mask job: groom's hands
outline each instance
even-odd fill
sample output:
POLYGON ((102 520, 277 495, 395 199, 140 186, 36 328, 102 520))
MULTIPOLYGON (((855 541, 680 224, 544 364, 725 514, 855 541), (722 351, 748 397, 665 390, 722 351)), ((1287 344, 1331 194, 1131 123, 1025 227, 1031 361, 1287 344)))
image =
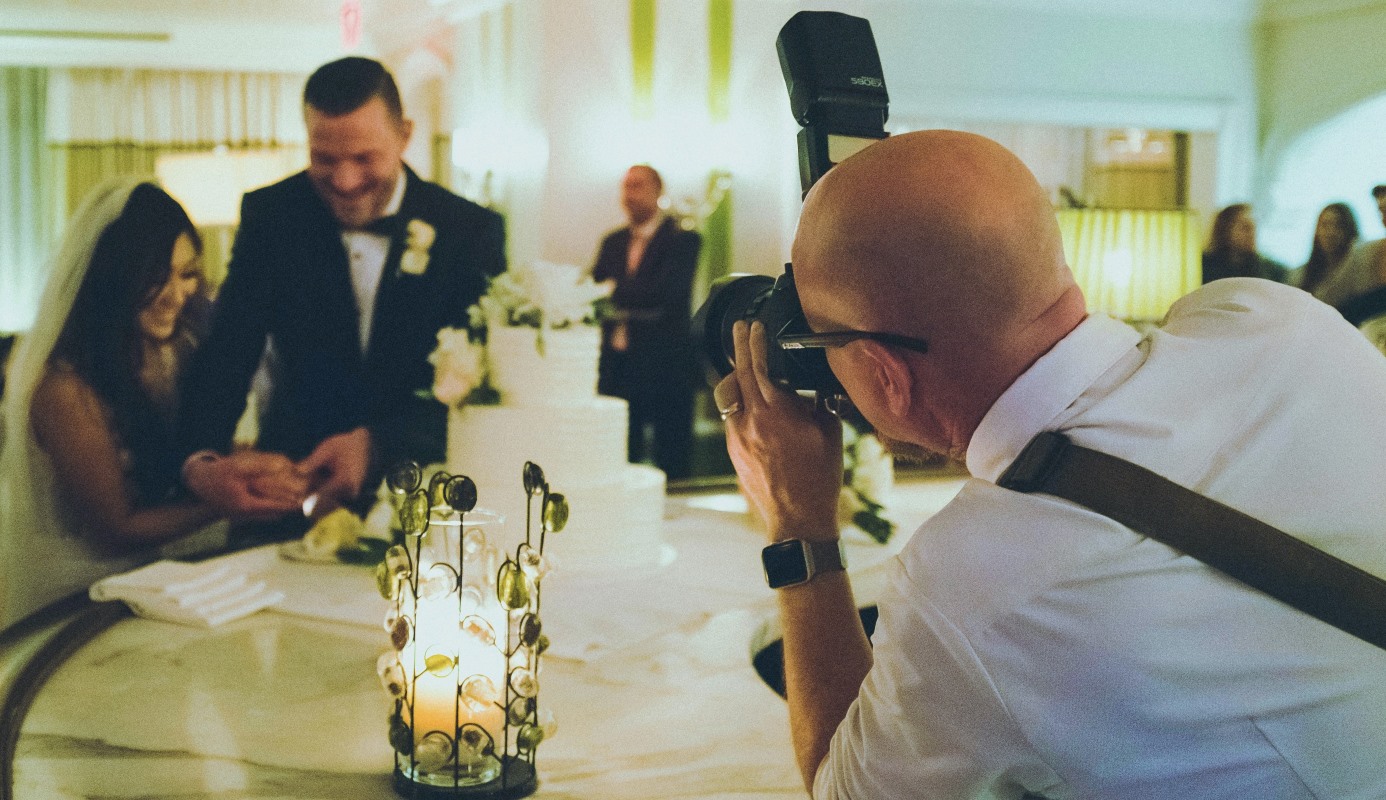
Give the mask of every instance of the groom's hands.
POLYGON ((220 513, 235 519, 269 520, 300 510, 308 488, 308 481, 298 470, 293 462, 282 454, 245 450, 223 456, 210 452, 198 453, 189 458, 183 468, 183 483, 203 501, 220 513))
POLYGON ((318 518, 355 499, 361 492, 370 462, 371 438, 368 428, 363 427, 331 436, 318 445, 311 454, 297 465, 298 471, 308 480, 310 497, 316 495, 316 502, 304 511, 311 517, 318 518))

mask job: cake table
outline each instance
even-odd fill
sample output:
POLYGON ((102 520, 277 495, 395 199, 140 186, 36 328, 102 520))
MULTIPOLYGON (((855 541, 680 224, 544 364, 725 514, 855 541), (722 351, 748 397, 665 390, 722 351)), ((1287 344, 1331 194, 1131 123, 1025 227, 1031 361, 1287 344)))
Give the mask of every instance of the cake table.
MULTIPOLYGON (((374 672, 375 659, 389 644, 379 620, 352 621, 349 598, 376 594, 369 568, 280 562, 272 568, 306 606, 310 596, 342 610, 343 622, 286 611, 267 611, 209 630, 139 619, 100 605, 73 613, 103 615, 114 623, 92 622, 95 635, 74 645, 34 684, 10 695, 32 697, 26 708, 7 707, 14 798, 99 797, 180 798, 386 798, 394 796, 390 783, 392 752, 385 736, 389 703, 374 672)), ((806 796, 792 755, 785 703, 761 681, 751 666, 753 643, 764 639, 775 603, 760 574, 758 551, 762 542, 735 494, 671 495, 667 504, 665 534, 677 557, 654 569, 596 579, 556 572, 545 580, 545 629, 554 642, 543 663, 541 700, 556 716, 558 732, 538 749, 539 788, 536 797, 647 800, 651 798, 801 798, 806 796)), ((847 550, 859 602, 871 602, 899 542, 958 491, 960 478, 905 481, 896 487, 890 508, 901 529, 891 549, 854 536, 847 550)))

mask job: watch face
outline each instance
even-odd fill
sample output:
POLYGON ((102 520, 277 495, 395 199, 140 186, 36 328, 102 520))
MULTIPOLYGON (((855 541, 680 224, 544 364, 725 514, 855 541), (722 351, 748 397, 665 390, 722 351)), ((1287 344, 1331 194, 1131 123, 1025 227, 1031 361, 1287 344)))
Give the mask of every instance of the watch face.
POLYGON ((780 588, 805 582, 809 578, 807 561, 805 557, 803 541, 798 540, 789 540, 769 545, 762 550, 762 559, 767 581, 771 588, 780 588))

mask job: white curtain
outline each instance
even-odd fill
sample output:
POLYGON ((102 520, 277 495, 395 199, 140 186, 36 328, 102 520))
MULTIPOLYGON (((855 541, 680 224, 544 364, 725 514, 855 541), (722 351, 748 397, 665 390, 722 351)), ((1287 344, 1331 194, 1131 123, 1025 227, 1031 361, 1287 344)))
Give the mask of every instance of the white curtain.
POLYGON ((29 329, 34 317, 38 298, 46 277, 45 260, 55 235, 57 186, 45 140, 45 113, 48 73, 42 68, 0 67, 0 184, 0 335, 29 329))
POLYGON ((100 69, 55 69, 49 81, 48 134, 55 143, 121 142, 151 145, 264 147, 299 144, 305 141, 301 110, 302 75, 271 73, 178 72, 149 70, 100 69))
POLYGON ((263 150, 290 147, 301 154, 305 135, 301 112, 302 76, 271 73, 176 72, 151 70, 96 69, 53 70, 48 83, 47 133, 66 181, 65 209, 74 210, 91 189, 109 177, 128 175, 151 176, 160 155, 211 149, 218 146, 263 150))
MULTIPOLYGON (((65 213, 77 208, 91 190, 109 178, 120 176, 155 176, 161 158, 224 148, 230 151, 248 151, 284 164, 283 174, 290 174, 306 163, 306 136, 302 117, 301 98, 305 75, 284 73, 240 73, 81 68, 52 70, 48 84, 46 122, 56 168, 65 181, 60 203, 65 213)), ((206 274, 213 287, 223 278, 232 231, 226 227, 202 228, 206 274)), ((238 205, 239 196, 225 198, 225 204, 238 205)), ((190 198, 174 195, 187 206, 190 198)), ((189 207, 195 222, 201 216, 189 207)))

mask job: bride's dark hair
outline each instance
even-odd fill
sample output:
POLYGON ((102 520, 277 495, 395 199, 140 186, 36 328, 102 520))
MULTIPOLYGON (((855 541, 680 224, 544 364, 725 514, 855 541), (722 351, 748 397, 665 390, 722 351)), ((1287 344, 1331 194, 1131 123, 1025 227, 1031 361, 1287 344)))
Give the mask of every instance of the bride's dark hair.
MULTIPOLYGON (((148 182, 135 186, 120 214, 99 236, 71 309, 49 359, 68 366, 91 387, 112 413, 111 421, 122 445, 131 453, 139 506, 161 501, 177 483, 178 467, 172 419, 173 408, 152 398, 140 380, 144 354, 143 335, 137 317, 170 279, 173 248, 180 235, 187 234, 200 255, 202 248, 201 239, 183 207, 162 189, 148 182)), ((196 303, 185 304, 174 331, 175 345, 189 351, 193 328, 189 321, 196 303)))

